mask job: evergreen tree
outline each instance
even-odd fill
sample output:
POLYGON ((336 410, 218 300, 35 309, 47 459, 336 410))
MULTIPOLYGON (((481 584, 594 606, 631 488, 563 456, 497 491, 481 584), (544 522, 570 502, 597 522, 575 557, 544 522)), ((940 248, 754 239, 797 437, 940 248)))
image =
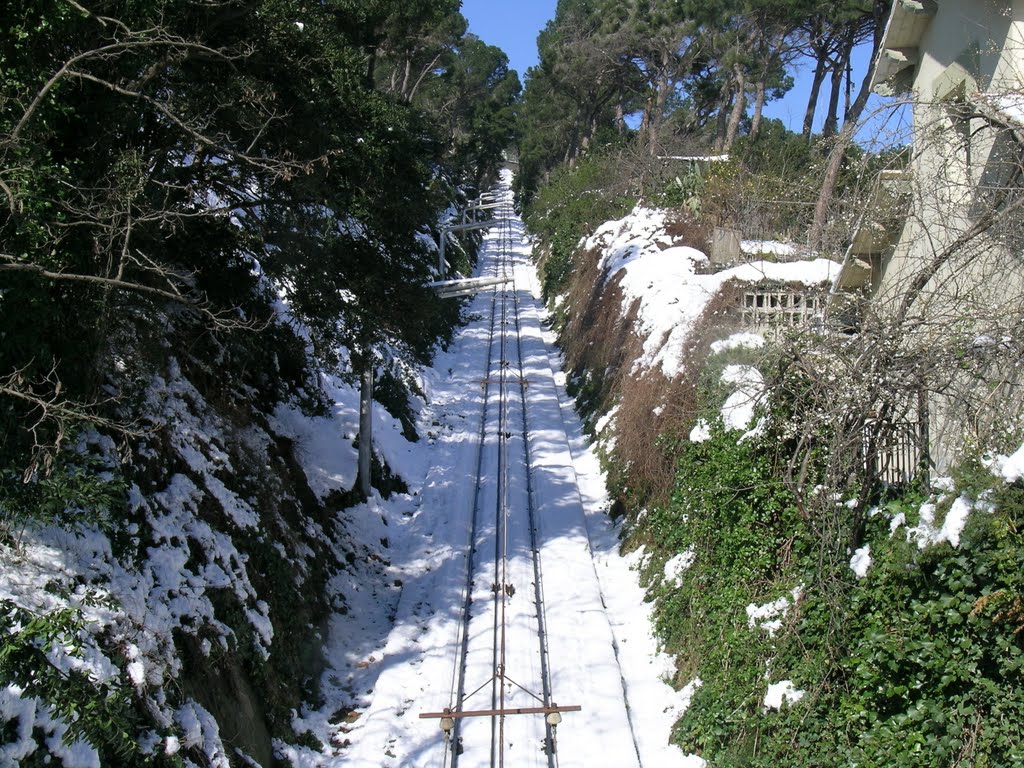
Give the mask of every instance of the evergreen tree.
POLYGON ((454 198, 454 184, 492 172, 511 133, 516 85, 501 54, 466 36, 457 3, 333 0, 322 3, 288 0, 129 3, 101 0, 88 5, 17 0, 9 5, 0 39, 0 323, 0 410, 2 463, 35 470, 82 420, 127 424, 134 418, 118 382, 162 368, 176 343, 189 347, 214 332, 269 402, 285 393, 279 365, 300 342, 280 324, 273 308, 279 294, 307 328, 320 361, 331 365, 342 345, 362 360, 373 360, 382 342, 406 356, 426 358, 449 312, 424 285, 434 266, 422 236, 454 198), (378 71, 402 60, 419 63, 419 89, 444 85, 463 100, 459 120, 438 123, 411 86, 395 91, 378 71), (456 65, 464 46, 488 71, 456 77, 421 63, 443 40, 456 65))

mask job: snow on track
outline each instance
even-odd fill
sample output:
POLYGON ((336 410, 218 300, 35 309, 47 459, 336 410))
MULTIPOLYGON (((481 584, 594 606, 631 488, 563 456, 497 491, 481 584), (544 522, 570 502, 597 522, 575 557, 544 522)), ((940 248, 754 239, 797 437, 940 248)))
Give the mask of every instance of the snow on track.
MULTIPOLYGON (((499 495, 505 496, 508 510, 508 582, 516 591, 505 602, 507 636, 505 707, 538 706, 543 686, 531 545, 526 518, 528 502, 518 385, 508 387, 505 490, 499 480, 496 392, 487 404, 482 379, 494 376, 503 354, 492 351, 489 371, 491 307, 497 291, 478 293, 469 308, 472 319, 427 378, 428 412, 435 436, 417 507, 401 534, 406 550, 394 553, 403 586, 391 632, 373 659, 375 682, 366 693, 369 703, 345 734, 349 742, 329 764, 367 766, 442 766, 452 759, 436 719, 420 719, 418 714, 446 708, 481 709, 492 706, 496 594, 495 552, 499 495), (492 511, 477 518, 473 587, 466 644, 465 693, 481 690, 459 703, 457 689, 474 509, 492 511), (488 425, 481 443, 481 419, 488 425), (482 479, 477 490, 478 461, 482 479)), ((525 381, 526 420, 546 626, 551 700, 562 706, 579 704, 583 711, 565 713, 557 730, 557 754, 551 763, 543 748, 545 733, 543 715, 508 715, 504 724, 505 766, 701 766, 704 762, 667 745, 670 725, 687 703, 658 677, 673 674, 670 661, 658 655, 648 628, 649 609, 627 561, 615 554, 615 535, 602 510, 607 504, 598 470, 581 437, 544 324, 545 315, 520 221, 490 229, 481 250, 479 274, 491 274, 502 252, 511 257, 520 341, 503 352, 516 377, 520 363, 525 381), (609 616, 607 605, 618 606, 623 613, 609 616)), ((456 764, 464 768, 500 764, 492 755, 492 717, 461 721, 462 752, 456 764)), ((507 178, 500 191, 510 201, 507 178)))

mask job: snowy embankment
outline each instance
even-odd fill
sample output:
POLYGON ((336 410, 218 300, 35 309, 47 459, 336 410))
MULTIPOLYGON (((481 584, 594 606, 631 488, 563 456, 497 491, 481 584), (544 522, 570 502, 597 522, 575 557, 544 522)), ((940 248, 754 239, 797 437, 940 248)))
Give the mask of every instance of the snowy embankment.
MULTIPOLYGON (((670 232, 671 212, 639 206, 622 219, 607 222, 581 243, 581 251, 598 260, 598 273, 604 287, 616 285, 620 294, 619 315, 624 323, 632 319, 632 329, 640 340, 640 354, 628 365, 630 381, 653 373, 663 378, 665 392, 676 377, 696 374, 695 366, 706 365, 705 357, 694 358, 695 333, 703 333, 713 340, 705 346, 712 358, 739 350, 757 350, 765 345, 765 337, 757 329, 743 328, 719 306, 720 316, 706 323, 709 307, 726 285, 740 283, 757 290, 760 284, 812 292, 826 290, 838 273, 841 265, 825 258, 781 262, 759 260, 711 273, 706 255, 693 247, 677 245, 670 232)), ((754 365, 724 364, 719 379, 728 393, 718 415, 724 427, 735 432, 739 441, 756 438, 765 426, 763 418, 755 424, 755 409, 766 395, 762 374, 754 365)), ((593 414, 600 446, 615 463, 627 465, 631 457, 620 454, 616 432, 620 412, 629 409, 631 399, 640 396, 627 386, 617 393, 615 404, 608 412, 593 414)), ((772 635, 790 604, 788 596, 762 606, 747 605, 751 626, 772 635)), ((764 707, 778 709, 783 701, 795 702, 804 694, 785 680, 767 686, 762 694, 764 707)), ((693 565, 697 556, 692 547, 669 558, 662 569, 666 583, 677 583, 684 572, 693 565)), ((792 258, 798 255, 798 249, 775 243, 744 243, 744 250, 792 258)), ((712 424, 701 418, 689 432, 689 439, 696 443, 711 438, 712 424)), ((646 569, 650 555, 642 545, 630 555, 636 569, 646 569)), ((663 399, 649 404, 655 418, 673 403, 663 399)), ((703 683, 696 677, 683 690, 688 696, 703 683)), ((790 596, 794 603, 799 597, 799 588, 790 596)))
POLYGON ((723 285, 732 280, 753 284, 764 282, 795 284, 811 287, 827 285, 837 276, 841 265, 828 259, 786 262, 754 261, 715 273, 698 272, 707 264, 707 256, 695 248, 673 245, 673 237, 666 232, 668 211, 637 206, 629 215, 621 219, 607 222, 583 243, 584 250, 601 252, 600 267, 607 281, 611 281, 621 270, 622 312, 624 316, 635 300, 639 303, 636 331, 644 340, 642 357, 636 361, 635 369, 659 368, 669 380, 682 371, 687 340, 708 304, 723 285))
MULTIPOLYGON (((623 319, 635 308, 633 329, 642 341, 642 352, 632 365, 633 376, 653 369, 669 381, 687 371, 694 361, 685 359, 695 331, 715 296, 729 283, 785 285, 823 291, 836 277, 841 265, 824 258, 788 262, 754 261, 713 273, 707 271, 707 255, 692 247, 674 245, 674 238, 668 233, 669 211, 639 206, 624 218, 607 222, 581 243, 582 250, 599 254, 599 267, 605 286, 616 281, 621 291, 620 315, 623 319)), ((761 373, 751 366, 731 365, 722 373, 722 380, 733 392, 722 407, 721 416, 726 428, 744 431, 741 440, 757 436, 762 425, 752 425, 755 406, 765 397, 761 373)), ((756 349, 764 345, 764 336, 751 330, 739 330, 711 343, 709 352, 717 354, 740 348, 756 349)), ((611 452, 615 446, 616 407, 596 417, 596 428, 605 451, 611 452)), ((710 425, 701 419, 689 434, 692 441, 706 440, 710 435, 710 425)), ((655 406, 655 416, 665 406, 655 406)), ((623 391, 622 399, 631 394, 623 391)))
MULTIPOLYGON (((47 659, 62 674, 79 673, 92 685, 117 692, 146 714, 139 733, 130 734, 144 754, 177 756, 186 765, 228 766, 230 753, 241 753, 265 765, 286 746, 266 728, 272 712, 293 697, 297 706, 301 654, 316 658, 319 641, 313 620, 323 609, 323 573, 332 572, 339 587, 329 600, 337 608, 353 603, 360 589, 378 589, 382 521, 352 525, 352 510, 328 517, 323 502, 330 493, 347 490, 355 476, 351 438, 357 427, 358 392, 335 377, 322 377, 330 408, 326 417, 309 417, 286 405, 268 420, 253 410, 237 421, 210 404, 173 361, 166 376, 154 376, 145 391, 153 442, 140 444, 137 464, 147 469, 143 479, 128 488, 128 506, 110 526, 26 527, 15 546, 2 549, 0 600, 20 613, 14 631, 27 615, 69 622, 47 659), (297 678, 276 683, 277 701, 263 697, 251 671, 254 667, 297 678), (292 471, 291 440, 309 481, 292 471), (222 686, 229 677, 233 682, 226 696, 222 686)), ((68 768, 99 765, 99 752, 82 737, 61 747, 67 724, 46 703, 15 685, 0 691, 0 719, 16 738, 0 747, 0 765, 50 754, 68 768), (32 730, 52 737, 40 744, 32 730)), ((375 415, 381 447, 394 454, 401 439, 399 424, 380 408, 375 415)), ((94 434, 92 450, 115 461, 117 447, 109 439, 94 434)))

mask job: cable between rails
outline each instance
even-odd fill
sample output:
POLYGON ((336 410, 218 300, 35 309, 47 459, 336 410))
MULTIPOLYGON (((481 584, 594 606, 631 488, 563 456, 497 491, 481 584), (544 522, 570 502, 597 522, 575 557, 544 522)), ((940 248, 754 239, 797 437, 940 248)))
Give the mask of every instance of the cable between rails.
MULTIPOLYGON (((528 524, 529 528, 534 576, 534 601, 537 609, 538 639, 540 649, 542 690, 544 706, 552 706, 552 698, 547 631, 546 604, 544 593, 543 571, 540 553, 539 528, 532 476, 532 457, 529 440, 529 427, 527 415, 527 387, 520 388, 522 425, 526 474, 528 524)), ((519 364, 519 376, 521 381, 526 381, 523 365, 522 332, 520 321, 519 297, 513 274, 513 295, 517 353, 519 364)), ((558 763, 556 744, 555 728, 545 720, 545 735, 549 768, 555 768, 558 763)))
MULTIPOLYGON (((482 382, 483 399, 478 437, 476 477, 474 489, 463 596, 462 615, 456 640, 459 650, 452 674, 449 702, 449 708, 454 709, 462 699, 465 688, 466 665, 468 650, 468 632, 472 601, 472 587, 475 562, 478 512, 486 431, 488 407, 490 403, 490 384, 488 380, 492 363, 498 301, 498 294, 496 286, 491 292, 491 310, 484 375, 482 382)), ((444 765, 450 760, 452 768, 456 768, 458 763, 461 722, 455 721, 451 740, 445 738, 444 765)), ((493 276, 498 277, 496 265, 493 276)))

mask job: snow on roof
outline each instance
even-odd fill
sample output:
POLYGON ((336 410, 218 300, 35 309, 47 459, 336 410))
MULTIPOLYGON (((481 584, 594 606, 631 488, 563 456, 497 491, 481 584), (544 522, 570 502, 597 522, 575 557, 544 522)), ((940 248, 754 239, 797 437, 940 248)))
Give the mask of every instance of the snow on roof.
POLYGON ((1011 91, 1009 92, 980 92, 973 94, 972 98, 995 113, 996 117, 1004 120, 1014 126, 1020 128, 1024 128, 1024 91, 1011 91))

